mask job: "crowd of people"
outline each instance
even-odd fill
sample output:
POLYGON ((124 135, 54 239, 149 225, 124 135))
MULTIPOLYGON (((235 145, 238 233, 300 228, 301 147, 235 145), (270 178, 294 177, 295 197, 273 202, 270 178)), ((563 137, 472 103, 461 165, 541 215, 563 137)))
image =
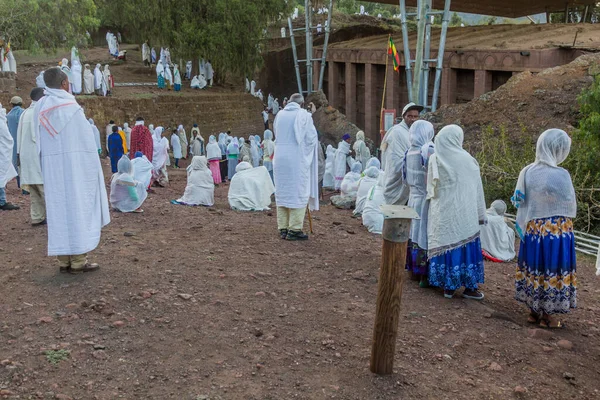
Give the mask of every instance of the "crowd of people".
POLYGON ((196 123, 188 136, 182 124, 168 129, 147 125, 140 115, 132 128, 110 122, 106 127, 106 148, 102 148, 99 131, 92 119, 88 120, 72 94, 73 84, 63 66, 48 69, 43 76, 45 89, 33 88, 30 107, 24 110, 22 99, 14 96, 10 113, 0 112, 0 210, 19 209, 6 200, 4 185, 13 178, 31 197, 31 224, 48 224, 48 256, 58 256, 62 272, 80 273, 98 269, 85 256, 99 244, 101 228, 110 222, 109 208, 126 213, 143 213, 142 205, 155 186, 168 186, 169 168, 178 169, 180 159, 190 159, 184 193, 172 204, 190 206, 213 206, 215 186, 229 181, 228 198, 231 209, 243 211, 268 210, 274 193, 279 237, 288 240, 307 240, 304 223, 307 212, 318 210, 323 188, 338 192, 354 204, 353 216, 360 217, 368 232, 381 233, 384 221, 380 206, 384 204, 411 206, 421 218, 412 222, 405 265, 422 287, 440 287, 446 298, 452 298, 461 287, 463 298, 478 300, 485 298, 479 287, 484 281, 484 257, 494 261, 511 261, 515 256, 515 230, 521 239, 516 277, 516 298, 530 308, 529 322, 556 329, 563 324, 550 315, 566 313, 576 306, 576 263, 572 219, 576 213, 575 193, 568 171, 558 166, 568 156, 571 140, 564 131, 553 129, 544 132, 538 140, 536 161, 522 170, 511 202, 518 210, 514 229, 505 221, 506 203, 499 198, 487 210, 478 162, 463 148, 463 131, 457 124, 444 127, 436 135, 432 123, 418 119, 423 108, 410 102, 402 111, 402 119, 383 137, 380 157, 374 157, 361 130, 354 137, 346 133, 336 148, 330 145, 324 150, 312 118, 313 107, 305 104, 302 94, 293 94, 276 113, 277 99, 270 97, 264 112, 275 114, 272 131, 266 118, 264 136, 237 137, 226 131, 204 139, 196 123), (106 154, 111 163, 110 196, 106 192, 100 157, 106 154))

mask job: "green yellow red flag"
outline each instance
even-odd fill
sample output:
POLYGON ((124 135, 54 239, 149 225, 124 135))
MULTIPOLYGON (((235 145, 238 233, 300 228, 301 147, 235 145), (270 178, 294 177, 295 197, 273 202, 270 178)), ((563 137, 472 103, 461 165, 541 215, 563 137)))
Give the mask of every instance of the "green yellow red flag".
POLYGON ((400 67, 400 62, 399 55, 397 51, 391 35, 389 36, 388 53, 388 54, 393 55, 392 56, 394 71, 398 71, 400 67))

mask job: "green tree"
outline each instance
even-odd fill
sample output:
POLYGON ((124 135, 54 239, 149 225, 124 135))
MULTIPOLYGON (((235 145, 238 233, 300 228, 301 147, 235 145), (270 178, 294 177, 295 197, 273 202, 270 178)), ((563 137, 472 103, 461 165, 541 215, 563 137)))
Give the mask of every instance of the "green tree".
POLYGON ((454 12, 451 17, 450 21, 449 22, 450 26, 461 26, 462 23, 463 25, 463 19, 457 14, 459 13, 454 12))
POLYGON ((98 27, 99 20, 96 16, 96 7, 93 0, 2 0, 0 7, 0 31, 6 41, 10 41, 14 48, 34 50, 39 49, 51 50, 61 47, 86 44, 87 40, 86 32, 92 31, 98 27))

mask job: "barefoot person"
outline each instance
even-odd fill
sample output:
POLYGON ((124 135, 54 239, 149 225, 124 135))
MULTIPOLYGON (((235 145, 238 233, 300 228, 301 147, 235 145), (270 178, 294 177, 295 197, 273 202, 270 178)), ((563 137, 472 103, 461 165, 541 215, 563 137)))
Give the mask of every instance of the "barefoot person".
POLYGON ((521 171, 514 194, 511 200, 517 209, 517 223, 516 227, 521 239, 516 276, 516 299, 530 307, 529 323, 539 322, 540 326, 547 328, 562 328, 562 322, 550 315, 569 313, 571 308, 575 308, 577 301, 576 263, 575 242, 572 219, 576 216, 577 206, 574 188, 569 172, 559 166, 568 156, 572 140, 563 130, 551 129, 542 133, 537 142, 535 162, 527 166, 521 171))
POLYGON ((312 117, 307 111, 303 109, 304 99, 301 94, 294 94, 284 109, 279 112, 274 122, 274 129, 276 137, 273 166, 275 185, 275 197, 277 205, 277 221, 281 238, 289 240, 305 240, 309 237, 302 232, 307 205, 313 210, 319 210, 318 169, 318 160, 317 147, 319 143, 316 129, 313 123, 312 117))
POLYGON ((73 95, 68 93, 69 85, 68 76, 57 67, 46 70, 44 75, 46 95, 36 104, 34 122, 39 129, 40 155, 46 205, 48 233, 48 256, 58 256, 61 272, 79 273, 92 271, 98 269, 98 264, 88 264, 87 254, 98 246, 101 234, 101 228, 110 222, 108 201, 103 173, 91 126, 85 117, 83 110, 77 103, 73 95))
POLYGON ((484 194, 478 162, 462 147, 464 135, 463 131, 457 124, 444 127, 438 134, 435 143, 435 152, 428 161, 427 197, 430 201, 428 221, 429 284, 444 289, 444 297, 452 298, 456 290, 465 287, 462 297, 481 301, 484 297, 483 293, 478 291, 478 285, 484 282, 484 266, 480 240, 480 228, 486 221, 484 194))

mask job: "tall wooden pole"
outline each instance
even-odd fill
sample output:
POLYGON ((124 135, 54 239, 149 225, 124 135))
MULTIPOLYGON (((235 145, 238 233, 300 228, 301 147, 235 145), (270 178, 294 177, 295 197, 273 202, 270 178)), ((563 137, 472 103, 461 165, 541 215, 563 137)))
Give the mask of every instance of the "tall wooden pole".
POLYGON ((382 233, 383 239, 382 258, 378 291, 370 367, 371 372, 381 375, 386 375, 393 373, 393 367, 401 301, 404 271, 406 260, 407 244, 412 219, 418 219, 418 214, 411 208, 404 206, 383 205, 381 209, 385 217, 382 233))

